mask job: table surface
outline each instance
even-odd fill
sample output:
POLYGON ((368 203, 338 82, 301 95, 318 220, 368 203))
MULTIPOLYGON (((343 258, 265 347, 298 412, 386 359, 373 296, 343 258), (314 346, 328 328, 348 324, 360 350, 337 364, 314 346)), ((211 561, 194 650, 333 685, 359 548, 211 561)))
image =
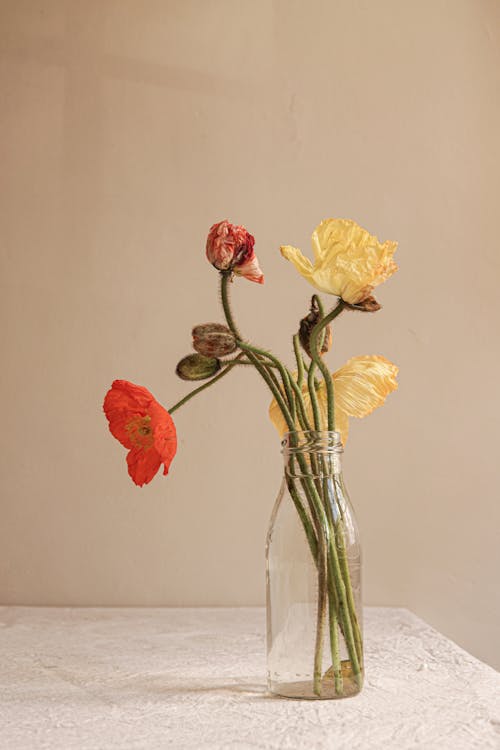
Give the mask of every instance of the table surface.
POLYGON ((101 609, 5 607, 0 608, 0 747, 10 750, 92 750, 223 749, 362 750, 452 750, 500 748, 500 674, 477 660, 405 609, 366 608, 365 612, 366 682, 361 695, 340 701, 293 701, 266 695, 265 672, 265 618, 264 609, 101 609))

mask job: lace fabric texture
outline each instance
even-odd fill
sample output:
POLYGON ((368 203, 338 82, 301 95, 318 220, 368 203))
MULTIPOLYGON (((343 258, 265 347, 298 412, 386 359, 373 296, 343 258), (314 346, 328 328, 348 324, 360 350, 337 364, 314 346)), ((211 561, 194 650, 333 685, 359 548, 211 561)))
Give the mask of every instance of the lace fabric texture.
POLYGON ((405 609, 365 608, 366 681, 361 695, 339 702, 294 701, 266 696, 265 609, 81 609, 6 607, 0 609, 0 746, 14 750, 161 750, 169 746, 178 750, 316 750, 334 748, 338 750, 473 750, 497 750, 500 745, 500 674, 471 656, 405 609))

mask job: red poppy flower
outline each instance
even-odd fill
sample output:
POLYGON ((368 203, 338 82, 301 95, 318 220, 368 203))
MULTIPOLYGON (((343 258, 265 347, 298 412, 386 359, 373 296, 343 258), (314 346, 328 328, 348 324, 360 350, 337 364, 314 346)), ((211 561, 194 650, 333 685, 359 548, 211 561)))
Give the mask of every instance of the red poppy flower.
POLYGON ((177 441, 175 425, 169 413, 160 405, 146 388, 124 380, 115 380, 104 398, 103 408, 109 423, 110 432, 124 447, 130 449, 127 455, 128 473, 136 485, 141 486, 150 482, 156 474, 162 463, 164 464, 164 474, 166 475, 177 450, 177 441))

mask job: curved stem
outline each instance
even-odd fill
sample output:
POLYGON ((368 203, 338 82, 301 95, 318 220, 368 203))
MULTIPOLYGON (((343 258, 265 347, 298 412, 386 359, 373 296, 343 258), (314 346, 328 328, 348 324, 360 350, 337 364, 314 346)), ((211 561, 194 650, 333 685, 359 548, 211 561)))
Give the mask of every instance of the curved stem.
POLYGON ((275 367, 279 370, 282 380, 292 417, 295 423, 295 404, 293 396, 291 383, 292 377, 290 373, 276 357, 266 350, 261 349, 239 339, 237 343, 242 350, 248 353, 250 352, 260 357, 265 357, 270 360, 275 367))
POLYGON ((310 348, 313 361, 320 370, 324 378, 327 395, 328 411, 328 430, 331 431, 335 429, 334 407, 334 389, 332 377, 326 364, 323 360, 319 352, 320 337, 325 327, 331 322, 344 310, 345 306, 344 301, 340 299, 336 307, 325 317, 324 317, 316 324, 311 333, 310 342, 310 348))
MULTIPOLYGON (((232 359, 222 359, 220 360, 223 365, 227 365, 236 364, 239 366, 254 366, 252 362, 243 360, 239 360, 239 356, 243 356, 244 356, 244 352, 240 352, 240 355, 232 359)), ((269 363, 269 367, 273 367, 273 368, 277 369, 275 365, 269 363)))
POLYGON ((238 360, 241 357, 245 355, 242 352, 214 377, 189 393, 167 410, 171 414, 173 413, 196 395, 212 385, 226 375, 235 365, 240 364, 238 360))
MULTIPOLYGON (((290 432, 295 430, 295 422, 285 401, 278 385, 276 384, 266 366, 252 351, 247 351, 247 357, 255 367, 270 389, 282 412, 290 432)), ((230 274, 227 272, 221 272, 221 281, 220 290, 221 300, 227 324, 237 340, 241 340, 242 337, 237 327, 232 314, 229 298, 228 282, 230 281, 230 274)))
POLYGON ((314 372, 315 363, 311 362, 308 374, 308 386, 315 428, 317 431, 321 430, 321 420, 319 410, 318 402, 316 392, 316 385, 315 381, 314 372))
POLYGON ((237 339, 241 338, 241 335, 237 327, 233 317, 230 305, 229 298, 228 282, 231 282, 232 271, 221 271, 220 274, 221 280, 220 291, 221 301, 228 326, 237 339))
POLYGON ((304 363, 300 346, 300 342, 299 335, 295 334, 293 337, 293 345, 297 366, 298 375, 297 376, 297 384, 300 390, 302 388, 302 384, 304 380, 304 374, 305 370, 304 363))

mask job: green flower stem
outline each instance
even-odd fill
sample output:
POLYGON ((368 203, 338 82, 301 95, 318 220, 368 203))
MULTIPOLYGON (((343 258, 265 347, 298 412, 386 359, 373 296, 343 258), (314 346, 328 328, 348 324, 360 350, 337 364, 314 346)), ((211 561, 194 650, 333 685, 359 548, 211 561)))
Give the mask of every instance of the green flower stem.
MULTIPOLYGON (((245 350, 248 358, 254 365, 269 387, 281 410, 292 436, 296 429, 295 421, 282 396, 280 389, 275 386, 265 365, 250 345, 246 345, 245 350)), ((328 537, 329 533, 328 524, 325 524, 324 509, 311 479, 308 475, 308 468, 304 457, 299 454, 297 458, 301 471, 305 478, 308 494, 314 506, 317 518, 324 532, 328 537)), ((318 616, 314 669, 314 681, 313 688, 318 697, 321 693, 321 661, 323 637, 323 626, 324 618, 319 607, 318 616)), ((221 272, 221 285, 220 290, 222 304, 227 323, 229 327, 239 342, 243 343, 242 338, 235 323, 230 306, 228 285, 229 279, 229 274, 221 272)), ((320 548, 319 555, 324 559, 329 560, 325 548, 323 533, 318 540, 320 548)), ((284 389, 289 388, 289 382, 286 374, 282 373, 284 389)), ((260 354, 263 356, 267 355, 261 350, 260 354)), ((324 594, 317 599, 325 599, 324 594)), ((324 580, 321 587, 324 591, 324 580)))
POLYGON ((335 593, 335 588, 331 576, 328 576, 329 621, 330 647, 332 658, 332 665, 334 676, 334 684, 336 695, 343 695, 343 676, 342 676, 338 633, 339 629, 338 614, 338 605, 335 593))
POLYGON ((317 696, 321 696, 322 676, 322 666, 324 631, 324 625, 327 601, 327 588, 326 584, 327 574, 327 553, 324 535, 325 530, 320 529, 319 533, 321 537, 321 541, 318 552, 318 597, 317 608, 316 639, 314 663, 313 691, 317 696))
POLYGON ((316 563, 318 552, 318 544, 315 532, 295 486, 293 479, 285 472, 287 487, 302 523, 309 545, 313 559, 316 563))
POLYGON ((240 364, 239 359, 244 356, 242 351, 237 357, 229 362, 225 368, 220 371, 217 375, 189 393, 174 405, 168 409, 169 414, 173 413, 182 406, 199 393, 209 387, 222 378, 232 370, 235 365, 240 364))
POLYGON ((298 373, 297 380, 297 384, 300 391, 304 380, 304 374, 305 370, 304 363, 300 346, 300 342, 299 335, 295 334, 293 337, 293 346, 297 364, 298 373))
MULTIPOLYGON (((340 614, 340 623, 350 658, 354 677, 357 683, 361 688, 362 680, 361 668, 362 662, 361 641, 353 597, 349 570, 346 556, 342 529, 340 524, 334 520, 329 496, 329 490, 327 485, 324 489, 325 504, 330 530, 330 540, 328 566, 329 570, 329 577, 335 584, 336 611, 340 614)), ((335 679, 337 685, 342 672, 336 673, 336 667, 333 663, 335 679)), ((335 489, 335 479, 333 479, 334 501, 340 507, 335 489)), ((329 484, 327 479, 325 485, 329 484)), ((330 630, 332 633, 332 622, 330 630)))
MULTIPOLYGON (((329 574, 335 584, 337 607, 355 679, 360 684, 361 679, 358 649, 351 620, 351 609, 348 605, 348 597, 345 578, 346 574, 351 591, 349 571, 341 567, 337 553, 336 540, 339 529, 335 526, 328 500, 328 480, 323 486, 323 497, 327 512, 330 531, 330 539, 328 560, 329 574)), ((320 320, 313 329, 310 340, 310 348, 313 363, 318 367, 324 378, 327 395, 328 431, 335 430, 334 409, 334 394, 333 381, 328 368, 320 354, 320 348, 324 330, 328 324, 332 321, 341 313, 346 305, 341 299, 335 308, 325 317, 320 320)), ((332 651, 332 661, 337 661, 335 653, 336 647, 337 630, 335 620, 333 591, 330 595, 331 608, 330 628, 332 651)), ((311 363, 308 381, 315 418, 315 424, 319 425, 319 414, 314 411, 314 404, 316 400, 312 375, 313 367, 311 363)), ((339 673, 337 664, 333 664, 336 686, 336 691, 340 686, 341 673, 339 673)), ((322 307, 319 299, 318 304, 321 313, 322 307)))
MULTIPOLYGON (((353 641, 352 628, 346 603, 345 585, 342 578, 335 544, 331 536, 332 530, 320 494, 310 476, 310 470, 304 457, 299 454, 297 458, 302 475, 302 480, 319 534, 317 539, 318 545, 316 559, 319 564, 318 576, 319 580, 318 613, 314 670, 314 683, 313 687, 315 694, 320 695, 322 682, 321 663, 326 596, 324 591, 333 589, 328 586, 328 577, 333 581, 338 605, 338 609, 355 678, 359 680, 359 663, 353 641), (324 575, 325 568, 324 564, 325 557, 328 574, 324 575)), ((266 352, 254 353, 250 348, 246 350, 248 359, 252 362, 269 387, 281 410, 293 439, 293 434, 296 429, 295 421, 280 389, 270 375, 269 362, 263 363, 262 357, 270 358, 266 352)), ((237 339, 243 343, 230 309, 228 288, 229 274, 223 273, 221 277, 221 300, 228 325, 237 339)), ((287 373, 280 370, 283 380, 284 389, 291 388, 287 373)), ((336 648, 334 641, 332 655, 338 675, 338 664, 335 656, 336 648)), ((333 319, 341 310, 337 312, 333 311, 327 318, 333 319)), ((304 511, 300 519, 307 518, 304 511)), ((287 392, 287 399, 290 404, 290 397, 287 392)), ((320 321, 319 336, 322 326, 320 321)), ((280 361, 273 358, 273 363, 280 361)), ((308 539, 313 538, 309 532, 308 539)), ((332 595, 330 601, 335 602, 332 595)), ((325 325, 329 322, 326 318, 325 325)))
MULTIPOLYGON (((249 361, 247 361, 241 360, 236 363, 236 357, 235 359, 227 360, 219 360, 224 364, 229 364, 234 363, 239 365, 240 366, 250 366, 254 367, 253 363, 249 361)), ((269 364, 269 367, 275 367, 275 365, 269 364)), ((241 355, 244 355, 244 352, 241 352, 241 355)))
MULTIPOLYGON (((270 353, 265 350, 252 347, 251 348, 253 352, 270 359, 269 366, 282 369, 286 374, 287 381, 295 396, 296 404, 296 414, 302 430, 306 431, 310 431, 311 429, 305 409, 302 393, 299 383, 295 381, 291 373, 270 353)), ((251 347, 250 346, 243 342, 239 342, 244 350, 251 347)))
MULTIPOLYGON (((271 360, 271 364, 279 369, 282 375, 284 388, 294 382, 285 369, 281 362, 267 352, 252 346, 241 341, 241 336, 234 320, 230 305, 228 285, 229 279, 228 274, 221 274, 221 297, 224 313, 229 327, 238 340, 240 346, 254 365, 263 378, 270 389, 280 408, 287 424, 289 431, 293 434, 296 429, 295 421, 284 400, 278 383, 272 381, 271 374, 258 357, 265 357, 271 360)), ((298 496, 295 492, 292 497, 303 523, 308 540, 312 540, 316 536, 310 521, 300 503, 300 511, 297 502, 298 496)), ((301 472, 307 472, 307 467, 304 460, 301 456, 301 472)), ((315 541, 316 552, 313 559, 317 560, 317 541, 315 541)), ((302 416, 306 416, 302 402, 302 416)))
POLYGON ((308 374, 308 386, 314 422, 315 430, 320 431, 321 429, 321 421, 317 397, 316 390, 316 384, 314 374, 314 362, 311 362, 308 374))
MULTIPOLYGON (((266 365, 250 350, 246 352, 248 358, 255 367, 270 389, 280 408, 290 431, 295 431, 295 422, 291 414, 288 406, 283 398, 279 387, 274 381, 266 365)), ((220 292, 222 305, 228 326, 237 340, 241 340, 242 337, 237 327, 233 317, 230 305, 228 284, 230 281, 230 273, 225 272, 221 272, 220 277, 221 277, 220 292)))
POLYGON ((310 475, 310 471, 304 456, 299 454, 297 458, 302 475, 301 483, 307 498, 312 519, 315 527, 318 544, 317 553, 314 559, 318 573, 318 599, 314 664, 313 679, 313 691, 317 696, 321 696, 322 678, 322 661, 324 634, 324 623, 326 611, 328 550, 330 530, 325 515, 321 499, 314 482, 310 475))
MULTIPOLYGON (((277 366, 270 362, 266 364, 266 368, 270 377, 273 381, 276 387, 280 388, 278 380, 272 369, 278 369, 277 366)), ((243 360, 236 362, 236 358, 232 360, 221 360, 224 364, 233 362, 239 366, 248 366, 255 367, 254 363, 250 361, 245 361, 243 360)))
MULTIPOLYGON (((295 431, 295 425, 284 401, 281 395, 281 391, 278 383, 275 384, 270 377, 270 373, 253 352, 252 349, 257 349, 253 347, 248 350, 247 356, 254 358, 254 362, 252 362, 263 378, 273 394, 274 397, 279 405, 291 433, 295 431)), ((300 498, 291 479, 291 477, 287 476, 287 485, 304 528, 314 560, 317 560, 318 554, 318 544, 315 532, 300 500, 300 498)), ((222 280, 222 294, 223 304, 226 314, 226 319, 230 328, 232 328, 234 334, 237 330, 232 317, 229 300, 227 294, 227 281, 223 275, 222 280)), ((308 470, 302 457, 301 470, 308 470)), ((263 350, 257 350, 264 354, 263 350)))
MULTIPOLYGON (((320 316, 320 320, 324 318, 325 313, 324 312, 324 307, 321 299, 318 295, 314 294, 312 300, 312 301, 316 303, 320 316)), ((323 345, 324 339, 326 334, 325 327, 322 330, 318 343, 318 351, 321 352, 323 345)))
POLYGON ((233 317, 230 305, 228 283, 231 283, 232 271, 222 271, 220 274, 221 281, 220 290, 221 301, 228 326, 234 335, 236 339, 240 339, 241 335, 237 327, 233 317))
POLYGON ((301 480, 309 502, 313 519, 317 530, 318 544, 318 554, 316 558, 318 573, 318 612, 316 637, 313 690, 320 697, 322 680, 321 663, 324 635, 324 623, 326 608, 327 577, 325 567, 325 559, 328 567, 328 550, 331 545, 330 528, 321 497, 310 475, 310 470, 303 456, 299 454, 297 458, 303 476, 301 480))
MULTIPOLYGON (((266 368, 259 357, 265 356, 278 366, 282 375, 283 386, 287 391, 290 387, 290 380, 281 363, 268 353, 241 341, 241 336, 234 321, 230 305, 228 290, 228 276, 221 273, 221 299, 227 323, 238 340, 238 344, 247 355, 268 385, 282 412, 292 436, 295 431, 295 421, 288 409, 280 389, 272 381, 266 368)), ((317 540, 309 520, 304 510, 297 493, 292 491, 292 499, 297 509, 312 551, 314 550, 313 560, 321 559, 327 563, 327 552, 317 512, 321 505, 318 498, 316 502, 312 504, 316 511, 312 518, 316 518, 317 540), (316 544, 311 540, 316 539, 316 544)), ((320 594, 318 598, 318 615, 314 667, 314 692, 319 696, 321 692, 321 686, 322 676, 321 669, 325 599, 324 593, 320 594)), ((302 473, 306 475, 308 470, 304 457, 299 455, 298 460, 302 473)), ((320 592, 325 592, 324 575, 318 572, 320 592)), ((315 489, 310 479, 306 477, 307 497, 310 498, 311 489, 315 489)), ((324 571, 325 563, 321 567, 324 571)))
MULTIPOLYGON (((339 651, 339 638, 338 629, 340 628, 345 640, 345 623, 343 619, 339 622, 340 601, 337 595, 335 580, 329 570, 328 578, 329 610, 328 608, 329 621, 330 647, 332 658, 332 665, 334 676, 334 680, 335 692, 339 695, 343 694, 343 679, 342 675, 339 651)), ((323 472, 322 495, 328 521, 330 525, 330 535, 332 536, 335 532, 329 499, 330 497, 330 487, 331 481, 328 477, 328 464, 324 456, 320 456, 321 468, 323 472)))
MULTIPOLYGON (((350 617, 352 622, 356 647, 360 664, 362 664, 363 658, 363 647, 361 633, 356 610, 347 559, 344 536, 342 530, 338 528, 337 535, 337 545, 339 549, 339 559, 346 588, 347 599, 350 617)), ((344 500, 347 494, 341 475, 338 484, 340 489, 336 488, 336 496, 341 496, 344 500)), ((344 518, 341 502, 337 502, 342 522, 344 518)), ((337 480, 334 480, 334 485, 337 485, 337 480)))
MULTIPOLYGON (((361 685, 361 671, 358 654, 358 649, 351 619, 353 610, 348 604, 347 583, 352 592, 348 566, 341 567, 337 551, 337 538, 340 531, 330 516, 329 520, 330 530, 329 565, 330 573, 335 583, 339 613, 348 652, 356 682, 361 685)), ((321 336, 326 326, 334 320, 346 306, 342 299, 338 303, 327 316, 322 318, 314 327, 311 334, 310 345, 312 359, 321 372, 324 378, 327 396, 328 412, 328 431, 335 430, 335 410, 333 381, 329 370, 319 353, 321 344, 321 336)), ((328 509, 329 503, 325 502, 328 509)))
POLYGON ((290 409, 291 415, 295 424, 295 403, 292 392, 291 382, 293 379, 288 371, 276 357, 266 350, 261 349, 239 339, 237 343, 242 350, 248 353, 252 353, 257 356, 266 358, 279 370, 290 409))
MULTIPOLYGON (((318 659, 318 649, 322 648, 323 639, 324 599, 325 579, 329 605, 328 609, 330 645, 334 678, 335 691, 337 695, 343 695, 343 684, 339 648, 339 627, 344 637, 346 630, 345 617, 339 618, 340 611, 337 590, 336 569, 332 566, 329 551, 331 544, 329 537, 331 527, 325 514, 324 508, 321 498, 322 487, 319 482, 319 490, 308 476, 301 478, 301 483, 307 498, 312 519, 316 528, 316 536, 323 543, 317 546, 316 555, 312 555, 318 572, 318 594, 321 599, 318 603, 317 638, 315 653, 315 691, 319 696, 320 676, 317 671, 318 659), (325 544, 327 549, 327 569, 326 576, 322 576, 324 548, 325 544), (327 537, 325 540, 325 531, 327 531, 327 537)), ((313 468, 314 473, 318 472, 318 468, 313 468)), ((306 531, 308 538, 311 534, 306 531)))
POLYGON ((327 316, 322 318, 314 327, 311 333, 310 344, 310 348, 313 361, 322 373, 325 383, 327 395, 328 413, 328 430, 332 432, 335 428, 334 409, 334 389, 332 377, 326 364, 319 353, 320 337, 325 327, 331 322, 344 310, 345 306, 344 300, 339 300, 337 305, 327 316))
POLYGON ((320 315, 321 318, 325 317, 324 316, 324 308, 322 300, 317 294, 314 294, 312 298, 312 302, 315 302, 318 308, 320 315))
POLYGON ((362 642, 361 635, 354 600, 347 559, 343 534, 341 530, 337 528, 336 533, 336 538, 339 556, 339 560, 342 576, 345 584, 348 609, 351 620, 357 655, 361 667, 362 661, 362 642))
MULTIPOLYGON (((295 393, 297 404, 297 414, 301 428, 305 431, 310 431, 311 427, 306 413, 301 390, 289 372, 289 381, 295 393)), ((319 540, 321 533, 321 525, 314 504, 311 500, 309 488, 303 478, 301 482, 308 501, 310 513, 316 528, 316 535, 319 540)), ((318 465, 314 453, 310 454, 311 465, 315 476, 319 476, 318 465)), ((317 496, 321 497, 321 481, 315 480, 317 496)), ((308 539, 314 533, 309 523, 305 529, 308 539)), ((317 553, 313 557, 319 572, 320 561, 317 553)), ((259 350, 259 353, 265 356, 271 357, 273 356, 263 350, 259 350)), ((335 634, 330 633, 330 638, 331 642, 335 642, 335 634)), ((337 628, 334 621, 331 627, 337 628)), ((335 661, 334 651, 331 656, 335 661)), ((323 603, 320 611, 324 611, 323 603)), ((338 668, 340 671, 340 662, 338 662, 338 668)), ((303 517, 299 511, 302 521, 303 517)), ((335 589, 331 588, 335 594, 335 589)), ((295 351, 297 355, 296 347, 295 351)))
POLYGON ((358 685, 361 687, 362 681, 361 669, 356 648, 352 626, 347 603, 346 587, 342 576, 336 546, 335 539, 330 537, 328 561, 330 574, 333 578, 335 582, 340 618, 342 621, 344 629, 344 636, 354 677, 358 685))
MULTIPOLYGON (((299 387, 299 383, 295 381, 292 375, 287 371, 290 385, 294 393, 296 400, 297 416, 301 429, 306 432, 312 429, 306 412, 301 388, 299 387)), ((318 476, 318 470, 316 456, 311 452, 310 457, 311 463, 315 476, 318 476)), ((264 356, 275 359, 272 355, 264 350, 254 349, 264 356)), ((320 493, 320 488, 317 487, 320 493)))
MULTIPOLYGON (((323 645, 323 633, 326 608, 326 596, 329 589, 329 624, 330 642, 332 653, 332 663, 335 680, 335 687, 337 694, 341 694, 343 689, 338 642, 338 613, 339 601, 344 608, 342 620, 343 632, 349 634, 353 640, 348 613, 341 595, 336 592, 344 582, 335 580, 338 570, 333 569, 333 577, 327 574, 328 558, 332 556, 327 554, 325 560, 325 547, 332 547, 331 538, 327 544, 324 538, 324 530, 328 529, 333 530, 329 518, 325 513, 326 499, 325 490, 328 480, 324 480, 323 488, 315 486, 310 477, 306 477, 304 484, 304 489, 309 500, 312 517, 316 520, 316 532, 318 540, 318 548, 316 560, 318 572, 318 606, 316 642, 314 665, 314 691, 316 695, 321 695, 321 668, 323 645)), ((301 391, 289 375, 289 381, 303 410, 299 407, 299 415, 304 418, 304 422, 308 427, 301 391)), ((273 362, 278 361, 272 355, 265 351, 239 343, 243 348, 269 358, 273 362)), ((353 673, 357 675, 355 661, 351 659, 353 666, 353 673)), ((309 372, 309 378, 314 378, 312 365, 309 372)), ((354 643, 350 649, 347 643, 349 654, 355 649, 354 643)), ((301 466, 302 471, 307 474, 307 464, 306 467, 301 466)), ((316 429, 320 430, 319 417, 316 429)), ((316 398, 315 390, 311 403, 316 398)))

